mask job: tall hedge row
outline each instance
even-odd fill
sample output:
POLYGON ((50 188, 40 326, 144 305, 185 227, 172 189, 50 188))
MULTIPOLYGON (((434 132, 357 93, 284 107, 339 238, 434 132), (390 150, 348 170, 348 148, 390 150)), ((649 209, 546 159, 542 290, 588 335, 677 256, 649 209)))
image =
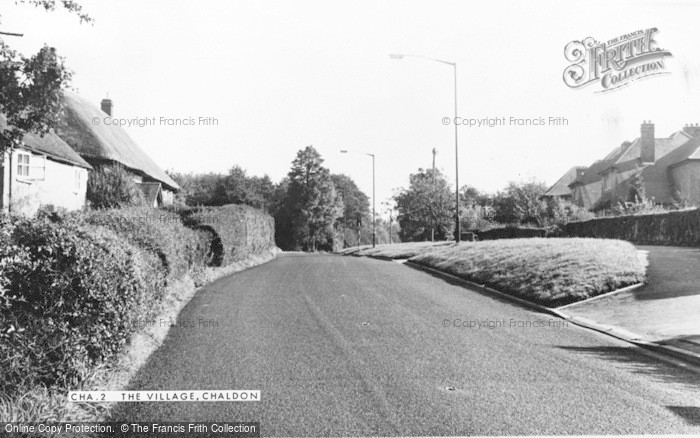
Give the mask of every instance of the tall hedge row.
POLYGON ((675 211, 659 214, 642 215, 592 219, 587 221, 567 223, 564 227, 564 233, 569 236, 578 237, 587 237, 621 239, 640 244, 692 246, 700 246, 700 210, 675 211))
POLYGON ((263 248, 263 233, 272 235, 263 214, 236 208, 208 211, 219 223, 211 229, 185 226, 177 214, 149 208, 132 208, 116 210, 101 210, 68 214, 47 210, 30 219, 0 217, 0 393, 12 394, 38 384, 72 386, 92 367, 116 354, 129 339, 136 329, 156 316, 170 283, 189 274, 194 274, 213 262, 214 241, 220 233, 228 251, 234 254, 263 248), (247 236, 236 236, 242 227, 225 224, 232 218, 251 221, 248 230, 258 230, 247 236))
POLYGON ((275 223, 271 216, 259 210, 249 206, 232 204, 219 207, 204 207, 181 211, 184 222, 188 225, 211 233, 215 241, 214 256, 223 266, 246 257, 251 253, 256 253, 274 246, 275 223))

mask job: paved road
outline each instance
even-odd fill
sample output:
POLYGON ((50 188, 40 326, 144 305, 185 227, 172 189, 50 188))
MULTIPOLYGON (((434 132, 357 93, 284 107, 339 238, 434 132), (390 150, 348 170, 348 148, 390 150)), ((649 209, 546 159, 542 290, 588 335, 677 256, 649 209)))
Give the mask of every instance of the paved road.
POLYGON ((651 358, 626 344, 575 326, 564 327, 548 316, 457 286, 397 263, 343 256, 286 254, 269 263, 220 280, 201 290, 181 314, 180 321, 215 321, 219 326, 204 328, 176 327, 132 382, 132 389, 261 389, 262 401, 254 403, 227 402, 205 403, 186 402, 126 403, 118 405, 113 419, 137 421, 259 421, 265 436, 429 435, 606 434, 700 433, 700 378, 696 374, 651 358), (478 320, 494 328, 467 328, 454 326, 478 320), (536 321, 553 321, 549 327, 534 327, 536 321))

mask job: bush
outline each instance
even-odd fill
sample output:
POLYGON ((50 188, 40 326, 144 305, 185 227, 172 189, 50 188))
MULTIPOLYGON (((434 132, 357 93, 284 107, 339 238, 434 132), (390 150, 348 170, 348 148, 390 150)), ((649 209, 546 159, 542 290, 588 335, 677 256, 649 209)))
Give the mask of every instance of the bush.
POLYGON ((133 175, 120 165, 105 165, 97 167, 89 173, 86 196, 88 202, 92 208, 115 208, 124 206, 143 205, 145 202, 143 194, 136 185, 133 179, 133 175))
POLYGON ((109 230, 70 220, 58 223, 44 217, 33 219, 19 219, 3 228, 0 257, 0 328, 0 379, 2 392, 9 394, 18 388, 39 384, 67 386, 76 381, 90 367, 115 354, 134 331, 135 320, 149 316, 163 294, 163 279, 155 257, 132 246, 109 230))

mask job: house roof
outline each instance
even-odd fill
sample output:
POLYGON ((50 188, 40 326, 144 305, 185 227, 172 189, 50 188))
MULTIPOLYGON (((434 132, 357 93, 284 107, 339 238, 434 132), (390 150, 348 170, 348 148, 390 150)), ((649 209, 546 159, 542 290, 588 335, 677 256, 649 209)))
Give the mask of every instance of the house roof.
POLYGON ((64 126, 58 131, 61 138, 84 158, 114 161, 156 180, 172 190, 177 190, 181 187, 171 178, 135 143, 121 127, 103 123, 106 114, 100 109, 87 100, 72 92, 65 92, 64 101, 66 108, 64 119, 64 126), (94 119, 100 123, 93 123, 94 119))
POLYGON ((151 205, 155 204, 161 191, 161 183, 153 182, 143 182, 139 183, 136 183, 137 186, 142 192, 146 201, 151 205))
POLYGON ((544 197, 550 197, 571 195, 571 190, 569 186, 578 176, 581 171, 585 171, 586 167, 584 166, 575 166, 570 169, 553 185, 545 192, 544 197))
POLYGON ((578 177, 567 186, 571 187, 577 184, 587 185, 601 180, 602 176, 599 174, 609 167, 611 163, 615 162, 619 157, 627 151, 627 149, 631 144, 628 142, 624 142, 607 155, 604 159, 596 161, 589 167, 578 177))
MULTIPOLYGON (((42 137, 38 135, 30 133, 25 133, 23 139, 23 148, 42 154, 55 161, 63 162, 87 169, 92 169, 92 166, 88 163, 76 152, 57 135, 53 133, 48 133, 42 137)), ((0 114, 0 130, 5 130, 8 126, 7 119, 4 115, 0 114)))
MULTIPOLYGON (((666 155, 688 141, 691 137, 682 131, 678 131, 667 138, 656 138, 654 144, 654 152, 656 160, 666 155)), ((623 163, 639 159, 641 156, 641 142, 640 138, 636 138, 631 144, 624 153, 619 156, 615 161, 610 163, 609 168, 623 163)))

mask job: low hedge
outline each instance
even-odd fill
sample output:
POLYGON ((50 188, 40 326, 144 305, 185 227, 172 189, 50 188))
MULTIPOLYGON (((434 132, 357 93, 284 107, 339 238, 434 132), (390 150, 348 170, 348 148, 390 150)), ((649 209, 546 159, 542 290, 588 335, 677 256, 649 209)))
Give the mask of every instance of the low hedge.
POLYGON ((661 245, 700 246, 700 209, 676 211, 641 215, 600 218, 577 222, 570 222, 563 227, 564 233, 569 236, 621 239, 640 244, 661 245))

